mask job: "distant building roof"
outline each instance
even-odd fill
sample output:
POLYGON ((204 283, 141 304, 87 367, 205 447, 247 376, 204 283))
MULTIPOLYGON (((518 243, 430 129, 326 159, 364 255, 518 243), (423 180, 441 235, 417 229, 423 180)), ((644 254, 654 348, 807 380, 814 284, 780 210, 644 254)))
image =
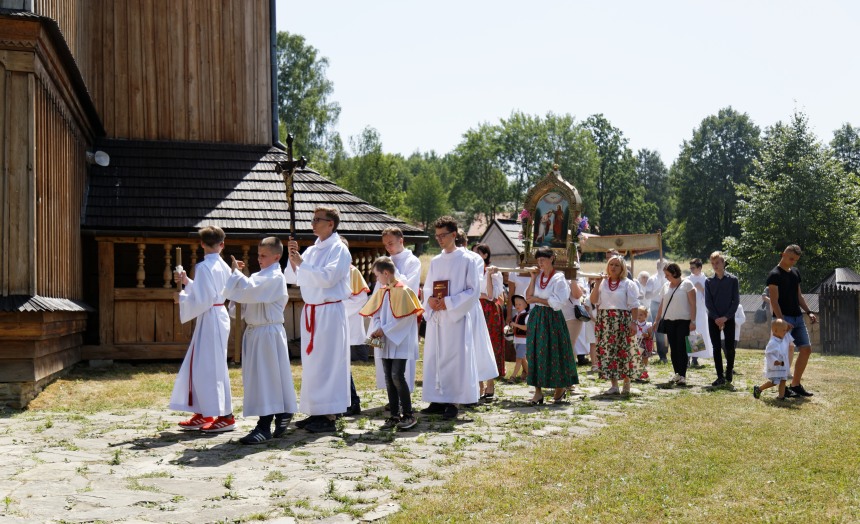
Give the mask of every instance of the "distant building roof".
POLYGON ((860 289, 860 274, 849 268, 837 268, 828 276, 811 289, 810 292, 816 293, 820 292, 821 287, 825 285, 835 285, 843 286, 854 289, 860 289))
POLYGON ((524 248, 524 243, 521 237, 522 227, 520 223, 513 219, 495 219, 492 224, 488 227, 480 238, 480 242, 485 242, 494 229, 498 229, 509 244, 513 253, 520 254, 524 248))
MULTIPOLYGON (((742 294, 740 297, 740 304, 743 308, 746 315, 748 315, 752 312, 761 307, 762 301, 762 295, 746 294, 742 294)), ((819 295, 816 293, 804 293, 803 295, 807 305, 813 313, 819 313, 819 295)))
MULTIPOLYGON (((483 236, 489 226, 487 216, 482 213, 478 213, 475 217, 468 229, 466 236, 471 239, 475 239, 483 236)), ((513 213, 498 213, 494 216, 498 219, 508 219, 513 213)))
MULTIPOLYGON (((267 146, 202 143, 115 140, 104 140, 96 146, 110 155, 109 167, 92 166, 82 230, 104 235, 155 233, 180 236, 193 233, 206 224, 217 224, 234 237, 289 233, 290 226, 283 177, 275 172, 275 162, 287 160, 286 154, 279 149, 267 146)), ((398 226, 407 238, 423 242, 427 237, 421 229, 410 225, 369 204, 311 169, 297 170, 295 178, 296 225, 297 237, 312 237, 311 222, 314 208, 321 204, 334 205, 342 213, 338 232, 349 238, 378 240, 381 231, 388 226, 398 226)))

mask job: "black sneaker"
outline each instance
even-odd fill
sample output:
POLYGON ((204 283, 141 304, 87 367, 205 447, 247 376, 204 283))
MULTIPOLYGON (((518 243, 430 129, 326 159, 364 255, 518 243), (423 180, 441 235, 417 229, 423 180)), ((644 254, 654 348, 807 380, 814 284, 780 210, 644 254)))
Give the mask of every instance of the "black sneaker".
POLYGON ((260 444, 267 441, 272 439, 272 434, 265 430, 259 428, 255 428, 247 435, 239 439, 239 442, 244 445, 260 444))
POLYGON ((302 420, 295 422, 294 425, 298 428, 302 429, 306 428, 306 426, 315 421, 318 417, 319 416, 308 416, 308 417, 302 420))
POLYGON ((303 427, 305 430, 314 433, 320 433, 335 432, 336 428, 335 421, 328 418, 329 417, 321 416, 315 420, 303 427))
POLYGON ((753 388, 753 395, 755 399, 759 399, 761 395, 762 391, 758 385, 755 385, 753 388))
POLYGON ((732 383, 734 371, 730 369, 727 369, 725 375, 725 382, 730 384, 731 383, 732 383))
POLYGON ((346 416, 356 416, 360 414, 361 414, 361 409, 360 404, 353 404, 348 408, 344 414, 346 416))
POLYGON ((390 430, 395 428, 400 421, 400 418, 396 417, 388 417, 381 426, 379 430, 390 430))
POLYGON ((433 415, 434 414, 443 414, 446 409, 446 404, 435 403, 431 402, 430 405, 420 411, 420 413, 425 414, 433 415))
POLYGON ((784 398, 792 398, 797 396, 797 395, 791 388, 791 386, 786 386, 784 396, 784 398))
POLYGON ((447 404, 444 409, 442 416, 443 420, 452 420, 457 418, 459 411, 455 404, 447 404))
POLYGON ((712 387, 718 387, 723 386, 726 384, 727 380, 722 377, 718 377, 713 383, 712 381, 712 387))
POLYGON ((807 391, 803 386, 799 384, 800 385, 794 386, 790 386, 785 389, 790 390, 794 395, 792 396, 812 397, 813 393, 807 391))
POLYGON ((293 414, 289 413, 285 413, 276 415, 274 421, 274 427, 273 438, 279 438, 285 434, 292 418, 293 414))

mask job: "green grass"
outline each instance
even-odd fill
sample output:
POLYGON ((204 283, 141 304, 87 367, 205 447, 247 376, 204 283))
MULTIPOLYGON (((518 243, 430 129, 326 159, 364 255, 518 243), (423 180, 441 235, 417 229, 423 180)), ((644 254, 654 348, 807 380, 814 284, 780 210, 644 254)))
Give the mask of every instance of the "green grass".
POLYGON ((683 393, 654 399, 648 405, 609 420, 609 425, 587 437, 547 439, 509 459, 496 460, 460 471, 442 487, 406 493, 399 500, 404 509, 386 521, 394 523, 439 522, 852 522, 860 520, 860 413, 857 377, 860 373, 860 359, 845 357, 812 358, 804 380, 817 394, 812 400, 778 404, 771 389, 757 402, 750 393, 752 385, 761 382, 761 351, 741 351, 737 367, 744 373, 735 380, 736 391, 690 388, 683 393))

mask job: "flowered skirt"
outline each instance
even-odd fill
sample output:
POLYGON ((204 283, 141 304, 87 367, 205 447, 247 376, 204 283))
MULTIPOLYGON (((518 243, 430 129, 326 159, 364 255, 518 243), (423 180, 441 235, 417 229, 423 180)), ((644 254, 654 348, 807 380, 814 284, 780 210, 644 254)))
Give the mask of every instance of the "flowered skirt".
POLYGON ((567 327, 562 311, 556 311, 549 307, 537 305, 530 311, 527 327, 527 344, 526 356, 529 368, 527 378, 527 384, 531 386, 554 388, 562 388, 579 383, 576 362, 567 327))
POLYGON ((497 302, 481 298, 480 302, 485 318, 494 354, 498 372, 500 377, 505 377, 505 351, 504 328, 501 306, 497 302))
POLYGON ((632 317, 629 310, 615 309, 599 309, 597 315, 595 326, 596 334, 596 349, 600 376, 607 379, 639 379, 641 363, 641 355, 634 336, 630 332, 632 317))

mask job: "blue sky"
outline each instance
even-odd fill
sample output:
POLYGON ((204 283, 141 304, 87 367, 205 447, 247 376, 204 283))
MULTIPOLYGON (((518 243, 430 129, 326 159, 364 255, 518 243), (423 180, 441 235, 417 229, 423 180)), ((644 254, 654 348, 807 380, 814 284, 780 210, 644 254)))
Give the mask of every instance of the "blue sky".
POLYGON ((840 1, 554 1, 515 2, 504 0, 375 1, 277 0, 277 30, 301 34, 329 60, 328 78, 335 84, 333 98, 343 108, 337 128, 346 142, 368 125, 379 130, 385 152, 408 154, 417 151, 451 152, 466 131, 484 122, 496 122, 518 110, 531 114, 568 113, 581 120, 594 113, 602 113, 628 137, 632 149, 656 149, 668 166, 676 157, 683 139, 689 139, 703 118, 729 105, 748 114, 761 129, 788 118, 796 108, 807 113, 813 129, 824 142, 845 122, 860 126, 860 47, 856 29, 860 23, 860 2, 840 1))

